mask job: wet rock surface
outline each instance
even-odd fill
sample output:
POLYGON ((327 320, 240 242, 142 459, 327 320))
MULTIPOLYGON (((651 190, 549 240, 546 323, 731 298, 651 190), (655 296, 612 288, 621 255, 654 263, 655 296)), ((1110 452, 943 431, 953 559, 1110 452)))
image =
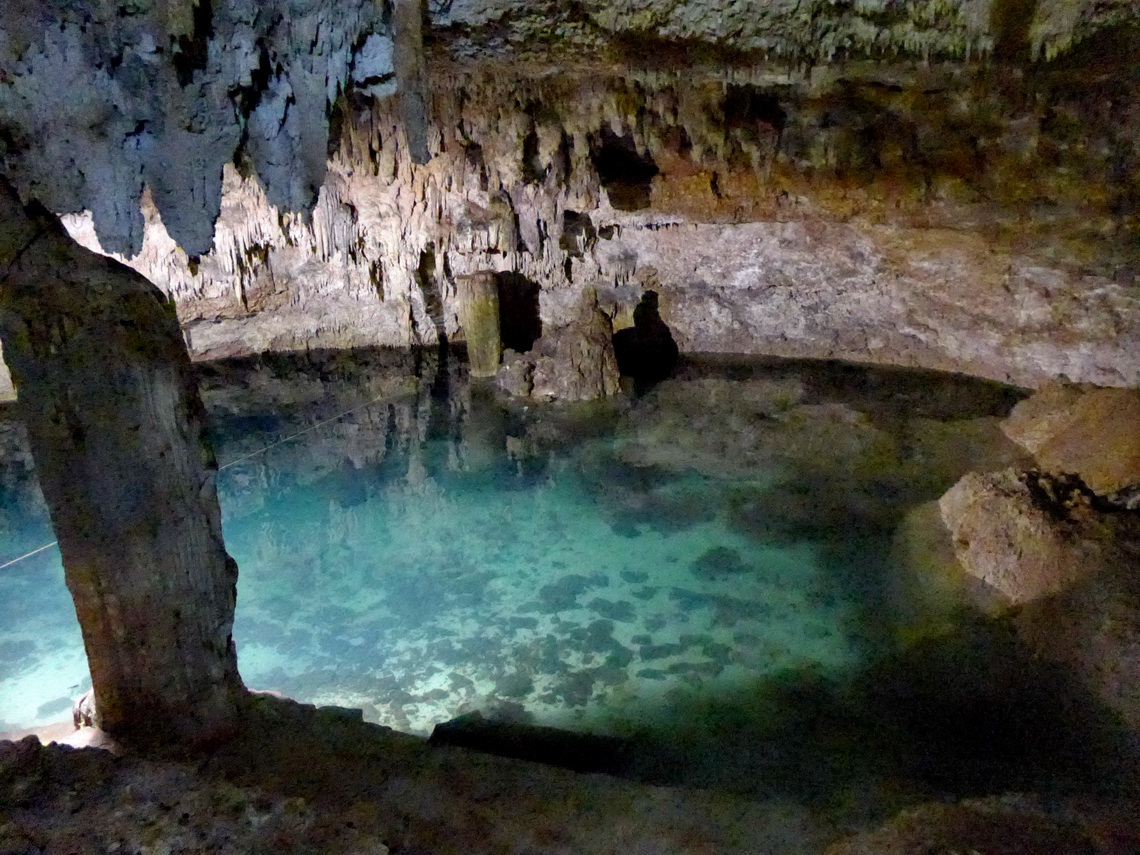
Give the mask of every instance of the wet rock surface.
POLYGON ((758 844, 770 851, 819 850, 833 830, 815 823, 808 813, 780 804, 763 805, 725 794, 643 786, 603 776, 584 776, 545 766, 446 747, 430 748, 426 741, 361 723, 343 710, 306 708, 288 701, 260 697, 241 736, 190 764, 55 746, 43 747, 33 737, 18 743, 0 743, 0 844, 4 850, 89 853, 157 847, 205 852, 274 852, 385 853, 390 852, 487 853, 558 847, 586 854, 658 850, 673 852, 753 852, 758 844))

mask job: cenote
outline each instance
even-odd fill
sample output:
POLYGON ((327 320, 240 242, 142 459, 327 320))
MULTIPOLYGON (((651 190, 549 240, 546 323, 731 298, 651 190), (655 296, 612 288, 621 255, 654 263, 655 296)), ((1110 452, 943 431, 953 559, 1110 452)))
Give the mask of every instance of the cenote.
MULTIPOLYGON (((933 502, 966 471, 1026 464, 996 424, 1022 395, 1017 389, 959 376, 832 363, 687 357, 669 381, 604 403, 529 405, 506 399, 486 382, 469 380, 463 362, 431 352, 349 351, 259 357, 202 364, 198 370, 212 422, 227 547, 241 567, 235 636, 245 684, 316 704, 360 708, 368 720, 420 735, 462 715, 522 735, 545 726, 604 736, 598 757, 580 763, 649 782, 715 787, 886 815, 893 806, 923 797, 1119 781, 1117 735, 1079 690, 1024 652, 1002 621, 985 617, 946 563, 933 502)), ((54 548, 11 565, 1 573, 0 729, 63 718, 87 681, 78 629, 54 548)), ((0 507, 6 534, 0 564, 50 540, 50 528, 25 454, 8 451, 0 507)), ((13 449, 19 431, 9 422, 3 428, 13 449)))

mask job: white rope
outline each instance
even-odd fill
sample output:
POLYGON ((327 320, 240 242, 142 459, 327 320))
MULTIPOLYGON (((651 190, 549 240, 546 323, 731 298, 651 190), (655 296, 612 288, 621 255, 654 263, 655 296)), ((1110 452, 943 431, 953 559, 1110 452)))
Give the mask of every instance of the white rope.
MULTIPOLYGON (((239 457, 219 467, 219 471, 256 456, 284 443, 311 432, 354 412, 370 406, 386 396, 381 395, 366 402, 320 422, 306 429, 277 441, 257 451, 239 457)), ((48 549, 59 544, 57 540, 49 543, 0 565, 0 571, 48 549)))
POLYGON ((57 545, 59 541, 53 541, 25 554, 0 565, 0 571, 25 559, 33 556, 45 550, 57 545))
POLYGON ((257 451, 239 457, 219 467, 219 471, 223 470, 238 463, 263 453, 268 450, 305 434, 309 433, 356 411, 370 406, 386 396, 380 395, 373 399, 320 422, 306 429, 277 441, 257 451))

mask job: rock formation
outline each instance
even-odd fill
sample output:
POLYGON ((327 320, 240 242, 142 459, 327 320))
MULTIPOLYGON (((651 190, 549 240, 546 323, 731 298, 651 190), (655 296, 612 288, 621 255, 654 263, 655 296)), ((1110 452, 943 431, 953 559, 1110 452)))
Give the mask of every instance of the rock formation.
POLYGON ((545 401, 583 401, 615 395, 619 390, 618 364, 615 357, 613 328, 609 317, 602 312, 591 295, 584 301, 577 314, 570 322, 549 330, 536 340, 531 351, 523 354, 508 350, 499 377, 499 386, 510 394, 545 401))
POLYGON ((214 738, 235 724, 243 692, 231 635, 238 569, 224 549, 215 484, 215 462, 204 441, 204 415, 179 327, 169 302, 156 288, 129 268, 77 246, 46 211, 25 213, 9 188, 2 186, 0 246, 0 326, 19 392, 18 411, 27 428, 40 485, 49 507, 83 634, 93 681, 98 723, 111 734, 140 744, 189 743, 214 738))
MULTIPOLYGON (((129 0, 125 3, 52 1, 9 3, 0 32, 0 169, 21 196, 61 215, 75 241, 128 263, 158 287, 70 244, 49 218, 30 219, 8 193, 0 233, 4 341, 91 656, 99 718, 108 729, 143 742, 217 735, 233 722, 242 692, 229 635, 236 572, 224 549, 201 415, 177 321, 197 358, 319 347, 440 345, 465 336, 484 374, 499 360, 489 311, 464 319, 463 276, 496 286, 503 386, 530 397, 579 399, 615 389, 613 330, 635 339, 641 295, 659 294, 658 320, 681 351, 837 358, 959 371, 1035 388, 1060 378, 1118 388, 1140 386, 1140 147, 1140 7, 1131 0, 860 0, 856 4, 813 0, 589 0, 541 7, 518 0, 395 1, 129 0)), ((1057 472, 968 475, 940 503, 962 564, 1019 606, 1018 633, 1040 654, 1067 667, 1134 731, 1138 726, 1135 559, 1122 502, 1103 510, 1101 491, 1130 489, 1133 442, 1115 423, 1134 398, 1096 391, 1070 402, 1061 420, 1032 401, 1006 426, 1049 469, 1076 469, 1093 487, 1057 472), (1092 460, 1083 445, 1092 430, 1104 435, 1092 460)), ((845 442, 860 450, 849 478, 871 486, 879 444, 873 425, 832 407, 804 443, 842 456, 845 442)), ((465 829, 416 816, 418 839, 398 848, 456 846, 465 829)), ((884 531, 897 516, 868 490, 867 528, 884 531)), ((796 396, 785 388, 749 415, 781 418, 796 396)), ((821 533, 845 517, 803 507, 802 523, 821 533)), ((777 493, 744 506, 741 523, 765 526, 764 501, 786 501, 777 493)), ((1044 838, 1084 852, 1087 840, 1048 825, 1044 838)), ((681 822, 661 844, 678 852, 696 834, 681 822)), ((1021 817, 1001 827, 1037 840, 1038 820, 1021 817)), ((15 763, 45 768, 54 761, 25 746, 15 763)), ((986 824, 972 806, 944 821, 986 824)), ((995 836, 939 835, 955 847, 995 836)), ((480 822, 486 849, 499 826, 480 822)), ((398 777, 375 789, 401 794, 398 777)), ((423 803, 444 803, 437 785, 423 803)))
POLYGON ((217 2, 194 18, 185 0, 89 12, 22 11, 0 45, 0 117, 7 130, 3 168, 22 193, 62 213, 84 245, 120 254, 174 299, 198 357, 290 348, 420 344, 460 335, 455 277, 489 268, 535 282, 543 324, 567 325, 588 290, 610 305, 618 328, 646 289, 661 294, 661 311, 681 350, 844 358, 957 370, 1034 387, 1058 376, 1120 387, 1140 383, 1136 232, 1138 103, 1132 3, 1038 3, 1023 20, 996 3, 954 2, 932 14, 927 3, 883 4, 771 6, 758 15, 728 3, 577 4, 574 9, 526 13, 508 0, 429 4, 424 56, 416 54, 414 27, 396 48, 380 4, 356 0, 330 20, 319 3, 302 13, 281 3, 217 2), (68 92, 46 113, 47 92, 68 92))
POLYGON ((1048 386, 1016 406, 1002 425, 1006 434, 1033 454, 1041 467, 1047 471, 1077 474, 1094 492, 1107 497, 1117 495, 1126 503, 1134 492, 1140 491, 1140 389, 1102 389, 1057 383, 1048 386))
POLYGON ((1079 478, 1049 475, 1034 471, 1020 472, 1011 469, 995 473, 966 475, 939 500, 943 518, 950 530, 958 557, 966 571, 1000 591, 1011 604, 1023 604, 1056 593, 1117 563, 1115 520, 1094 507, 1095 496, 1079 478))

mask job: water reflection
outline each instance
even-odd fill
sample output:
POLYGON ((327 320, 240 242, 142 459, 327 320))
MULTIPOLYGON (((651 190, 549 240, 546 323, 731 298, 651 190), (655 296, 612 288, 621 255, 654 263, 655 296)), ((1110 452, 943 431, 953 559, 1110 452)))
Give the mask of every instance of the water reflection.
MULTIPOLYGON (((1044 674, 992 625, 965 612, 955 576, 939 571, 938 519, 928 505, 966 471, 1022 463, 996 424, 1018 397, 1009 387, 944 375, 789 361, 687 361, 676 376, 633 398, 583 406, 534 408, 504 401, 489 386, 468 383, 459 365, 432 353, 357 352, 278 356, 202 366, 203 393, 212 417, 227 545, 241 568, 235 636, 246 684, 313 702, 362 708, 368 719, 416 733, 475 709, 497 720, 587 729, 631 740, 624 772, 650 781, 697 783, 816 799, 888 804, 894 791, 944 787, 964 792, 1078 766, 1073 745, 1044 741, 1046 753, 1013 738, 1029 714, 1066 719, 1066 732, 1088 734, 1069 720, 1082 703, 1054 710, 1060 678, 1044 674)), ((0 645, 2 708, 13 723, 58 716, 53 697, 67 698, 82 651, 56 558, 26 564, 0 578, 6 630, 0 645), (29 668, 50 698, 16 704, 29 668)), ((29 472, 7 467, 0 505, 12 553, 48 535, 29 472)))

